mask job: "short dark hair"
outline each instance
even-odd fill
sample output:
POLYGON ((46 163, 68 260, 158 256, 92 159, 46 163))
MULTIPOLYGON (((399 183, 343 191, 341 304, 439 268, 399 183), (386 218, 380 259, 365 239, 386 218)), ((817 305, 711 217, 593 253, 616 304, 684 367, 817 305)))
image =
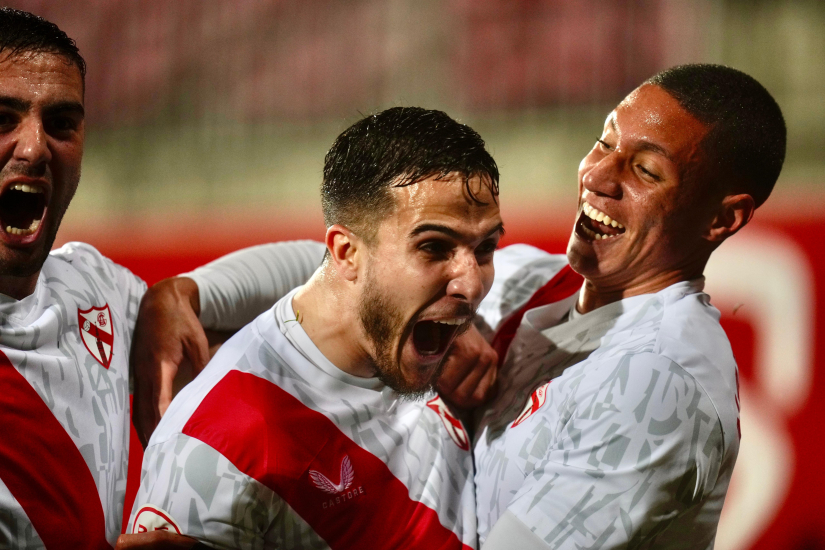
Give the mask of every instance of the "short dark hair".
POLYGON ((649 79, 646 83, 658 86, 675 98, 683 108, 710 129, 703 143, 703 150, 708 156, 711 170, 717 170, 720 177, 732 183, 730 189, 751 194, 757 206, 763 204, 770 194, 780 174, 786 151, 786 128, 781 109, 767 90, 756 80, 743 72, 726 66, 709 64, 688 64, 674 67, 661 72, 649 79))
POLYGON ((50 53, 60 55, 64 57, 79 69, 82 79, 85 83, 86 65, 74 40, 68 37, 57 25, 31 13, 3 6, 0 10, 0 53, 6 53, 7 57, 12 57, 26 53, 50 53))
POLYGON ((379 222, 391 211, 394 204, 388 188, 411 185, 433 176, 443 177, 456 172, 463 176, 469 196, 478 203, 484 203, 470 190, 469 179, 480 176, 489 187, 495 201, 498 194, 499 173, 496 163, 485 148, 485 143, 478 133, 468 126, 457 122, 441 111, 412 107, 394 107, 361 119, 338 136, 325 158, 324 175, 322 187, 322 206, 326 225, 341 224, 357 232, 362 231, 362 238, 371 239, 379 222))

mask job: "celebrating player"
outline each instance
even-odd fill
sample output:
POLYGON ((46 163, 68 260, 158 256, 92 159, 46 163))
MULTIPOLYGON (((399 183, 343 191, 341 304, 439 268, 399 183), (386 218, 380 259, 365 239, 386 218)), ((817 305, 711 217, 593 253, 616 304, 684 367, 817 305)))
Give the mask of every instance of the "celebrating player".
POLYGON ((709 65, 685 65, 661 72, 631 93, 607 118, 602 135, 579 166, 579 209, 565 259, 519 244, 496 253, 496 283, 479 311, 494 348, 502 359, 500 393, 482 417, 475 448, 479 533, 484 549, 653 548, 712 548, 722 506, 739 447, 738 376, 729 343, 703 287, 703 272, 711 252, 750 221, 755 209, 767 199, 781 170, 785 152, 785 128, 781 111, 769 93, 754 79, 732 68, 709 65))
POLYGON ((393 108, 359 121, 338 137, 326 157, 322 190, 326 232, 326 260, 304 287, 294 290, 229 340, 195 381, 175 398, 150 440, 144 459, 144 473, 130 522, 133 533, 164 527, 219 547, 364 548, 475 548, 476 532, 472 460, 468 435, 441 399, 431 393, 454 337, 471 324, 476 308, 493 283, 493 253, 503 230, 498 205, 498 170, 477 133, 442 113, 418 108, 393 108))
MULTIPOLYGON (((129 352, 136 315, 146 284, 127 270, 111 262, 89 245, 73 242, 50 254, 57 230, 78 185, 84 141, 84 86, 85 64, 73 41, 53 24, 25 12, 0 8, 0 255, 0 537, 2 548, 112 548, 121 530, 127 467, 129 424, 129 352)), ((199 304, 196 286, 193 292, 181 301, 189 316, 178 315, 173 332, 203 344, 185 349, 190 356, 207 345, 190 303, 199 304)), ((166 348, 184 354, 180 339, 166 341, 166 348)), ((136 377, 147 374, 159 380, 151 365, 136 377)))
MULTIPOLYGON (((479 538, 485 550, 512 548, 711 548, 739 446, 738 377, 730 346, 703 286, 703 272, 711 252, 750 221, 756 208, 766 201, 782 168, 787 133, 779 106, 760 84, 740 71, 716 65, 686 65, 663 71, 635 90, 607 117, 603 133, 579 167, 579 207, 566 258, 518 244, 496 252, 494 285, 478 311, 479 330, 462 335, 449 359, 453 368, 450 379, 477 378, 492 355, 501 358, 499 394, 481 415, 475 452, 479 538)), ((271 263, 280 261, 273 247, 271 263)))

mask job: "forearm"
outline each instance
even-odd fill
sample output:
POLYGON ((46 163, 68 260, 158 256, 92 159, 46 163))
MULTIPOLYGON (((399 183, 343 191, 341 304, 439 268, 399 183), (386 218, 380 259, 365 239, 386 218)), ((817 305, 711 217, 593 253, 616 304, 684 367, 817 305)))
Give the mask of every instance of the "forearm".
POLYGON ((323 244, 312 241, 293 241, 251 247, 225 256, 180 277, 194 280, 199 291, 197 310, 202 325, 206 328, 216 330, 234 330, 243 326, 267 309, 292 289, 305 283, 321 263, 325 249, 323 244))

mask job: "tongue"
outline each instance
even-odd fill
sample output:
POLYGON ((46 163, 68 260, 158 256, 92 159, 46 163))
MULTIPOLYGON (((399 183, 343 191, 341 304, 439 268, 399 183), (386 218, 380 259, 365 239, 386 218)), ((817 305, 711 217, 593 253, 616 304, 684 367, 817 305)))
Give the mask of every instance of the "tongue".
POLYGON ((431 321, 423 321, 416 324, 413 330, 413 340, 417 350, 422 355, 434 355, 440 350, 441 344, 441 333, 440 329, 436 323, 431 321))
POLYGON ((620 234, 625 230, 619 229, 610 225, 606 225, 600 222, 594 220, 593 225, 597 230, 603 234, 611 236, 620 234))

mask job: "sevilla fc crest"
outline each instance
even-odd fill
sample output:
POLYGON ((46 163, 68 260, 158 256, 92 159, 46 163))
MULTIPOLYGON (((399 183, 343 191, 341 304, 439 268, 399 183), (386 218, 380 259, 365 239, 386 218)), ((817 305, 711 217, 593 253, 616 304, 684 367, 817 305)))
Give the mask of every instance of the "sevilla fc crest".
POLYGON ((459 448, 465 451, 469 451, 470 447, 468 434, 464 429, 460 420, 453 415, 441 398, 437 397, 427 402, 426 406, 437 413, 441 419, 449 435, 459 448))
POLYGON ((523 422, 542 407, 546 401, 547 397, 547 392, 550 382, 547 382, 532 393, 520 416, 516 419, 512 425, 512 427, 516 427, 523 422))
POLYGON ((103 307, 93 307, 87 310, 78 310, 78 320, 81 339, 89 352, 102 366, 108 369, 111 362, 113 346, 113 329, 109 307, 106 303, 103 307))

